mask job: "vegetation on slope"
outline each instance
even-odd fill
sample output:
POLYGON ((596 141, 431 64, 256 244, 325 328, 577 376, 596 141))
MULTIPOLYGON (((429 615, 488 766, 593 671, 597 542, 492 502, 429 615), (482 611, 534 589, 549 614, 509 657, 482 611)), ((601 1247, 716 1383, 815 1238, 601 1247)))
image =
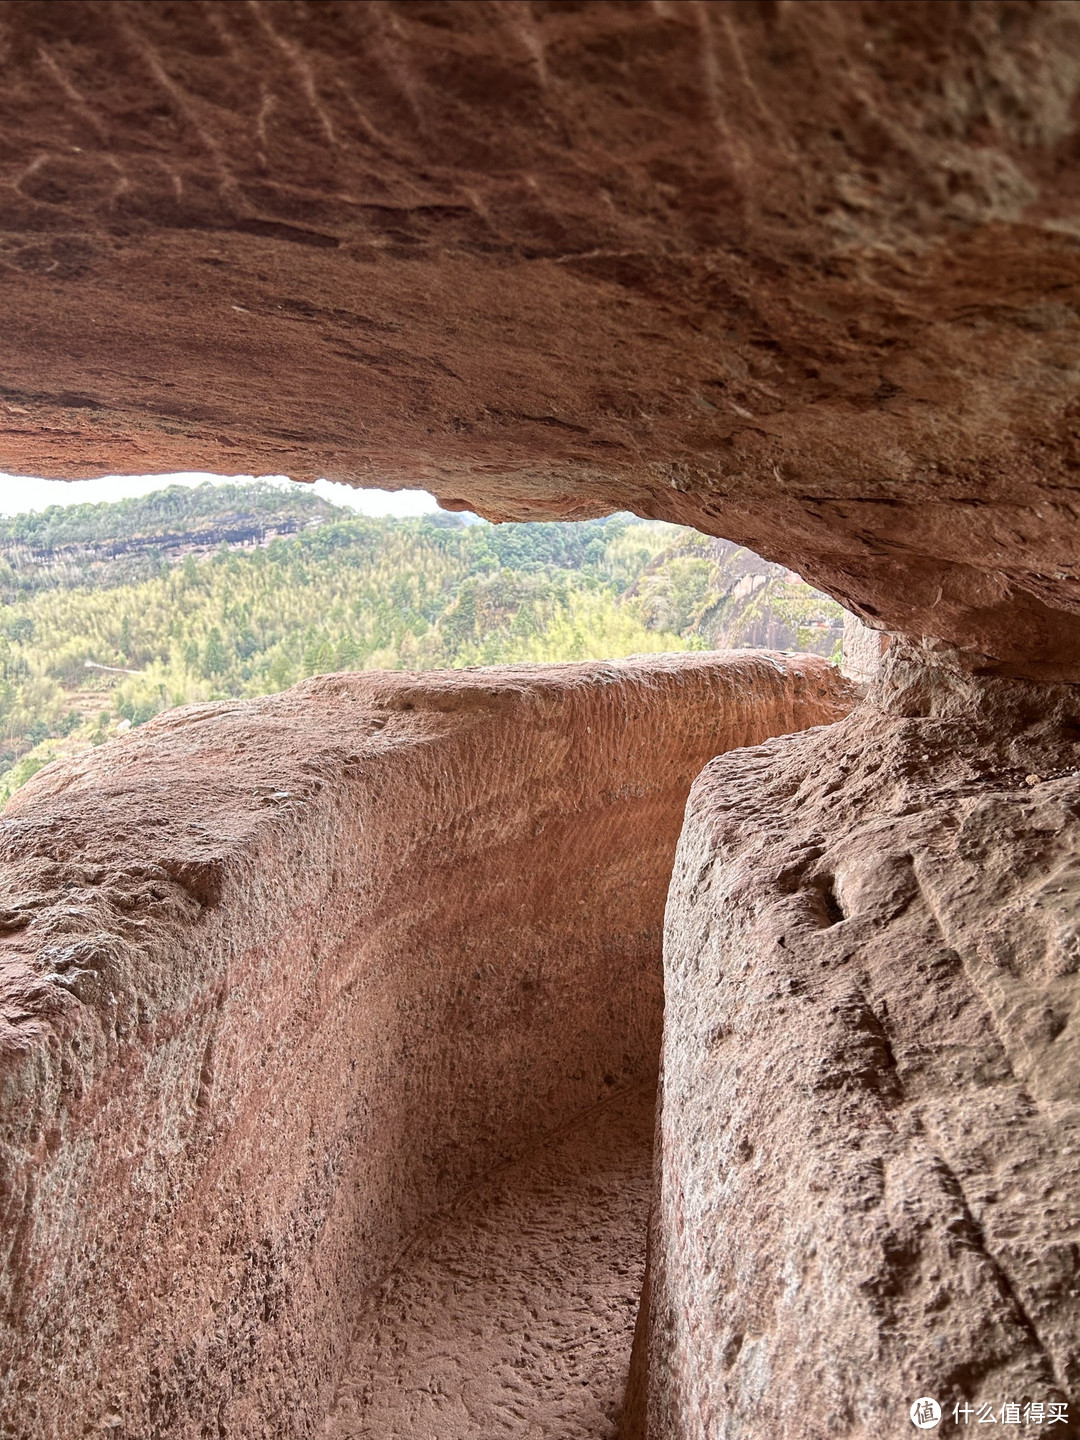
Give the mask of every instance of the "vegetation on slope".
POLYGON ((174 485, 146 496, 113 502, 53 506, 41 511, 0 518, 0 547, 5 551, 20 545, 39 555, 54 557, 65 550, 73 554, 120 553, 127 547, 161 547, 178 538, 191 545, 213 541, 230 532, 245 535, 281 533, 348 513, 307 489, 282 489, 264 482, 254 484, 206 485, 190 488, 174 485))
POLYGON ((453 516, 394 521, 364 519, 309 494, 262 485, 170 489, 138 501, 60 508, 0 523, 0 798, 57 755, 84 750, 172 705, 276 691, 317 672, 369 668, 422 669, 528 661, 612 658, 638 653, 753 645, 832 652, 839 636, 840 608, 783 570, 736 546, 672 526, 624 516, 573 524, 464 525, 453 516))

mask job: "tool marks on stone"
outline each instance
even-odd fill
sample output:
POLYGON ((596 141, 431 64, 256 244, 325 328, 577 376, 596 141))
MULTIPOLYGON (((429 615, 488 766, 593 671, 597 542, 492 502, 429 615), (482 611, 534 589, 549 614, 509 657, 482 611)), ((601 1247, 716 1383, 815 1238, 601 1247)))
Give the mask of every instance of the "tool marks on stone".
POLYGON ((357 1321, 349 1367, 320 1440, 480 1440, 503 1435, 528 1440, 613 1440, 627 1374, 642 1277, 651 1183, 653 1090, 650 1085, 615 1097, 581 1117, 522 1159, 491 1176, 426 1225, 393 1270, 366 1298, 357 1321))

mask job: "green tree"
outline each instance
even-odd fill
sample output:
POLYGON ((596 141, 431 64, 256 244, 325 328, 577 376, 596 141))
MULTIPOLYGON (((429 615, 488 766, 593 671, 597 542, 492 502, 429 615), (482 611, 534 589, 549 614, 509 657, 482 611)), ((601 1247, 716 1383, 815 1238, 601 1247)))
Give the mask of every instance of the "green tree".
POLYGON ((222 675, 228 669, 229 657, 219 629, 215 626, 211 628, 207 636, 203 656, 203 663, 205 671, 208 675, 222 675))
POLYGON ((0 591, 6 603, 0 619, 0 795, 23 760, 36 764, 111 739, 121 718, 137 725, 170 705, 279 691, 306 674, 357 668, 415 668, 592 658, 729 645, 761 644, 831 653, 839 630, 840 609, 783 570, 734 545, 673 526, 624 516, 564 525, 464 526, 451 516, 401 521, 363 519, 309 495, 285 496, 275 486, 222 486, 164 492, 120 505, 76 506, 0 522, 0 591), (237 547, 221 549, 222 532, 247 536, 237 547), (141 673, 117 674, 118 662, 141 673))

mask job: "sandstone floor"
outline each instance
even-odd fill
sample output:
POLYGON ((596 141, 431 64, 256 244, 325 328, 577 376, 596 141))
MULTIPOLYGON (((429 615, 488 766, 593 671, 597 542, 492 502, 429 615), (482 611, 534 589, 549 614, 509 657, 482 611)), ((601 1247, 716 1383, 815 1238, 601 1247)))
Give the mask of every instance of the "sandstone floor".
POLYGON ((365 1303, 357 1324, 351 1361, 322 1440, 462 1440, 466 1437, 527 1436, 532 1440, 611 1440, 625 1384, 642 1275, 651 1170, 653 1091, 646 1085, 601 1104, 522 1159, 501 1169, 432 1223, 365 1303))

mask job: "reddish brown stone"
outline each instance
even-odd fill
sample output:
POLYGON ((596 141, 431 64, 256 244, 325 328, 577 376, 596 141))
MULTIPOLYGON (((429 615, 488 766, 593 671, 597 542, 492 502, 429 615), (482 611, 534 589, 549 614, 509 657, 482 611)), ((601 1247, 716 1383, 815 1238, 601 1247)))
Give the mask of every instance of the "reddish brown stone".
POLYGON ((420 1232, 401 1261, 365 1299, 354 1334, 351 1359, 318 1440, 388 1440, 432 1436, 439 1440, 613 1440, 623 1400, 642 1277, 650 1205, 655 1085, 650 1083, 595 1106, 516 1162, 491 1175, 420 1232))
POLYGON ((601 1099, 654 1075, 661 1015, 660 939, 666 887, 689 782, 712 753, 843 714, 849 687, 823 660, 753 652, 424 675, 321 676, 277 697, 175 710, 79 761, 50 765, 15 796, 0 823, 0 1434, 20 1440, 194 1440, 211 1432, 239 1440, 308 1436, 333 1400, 359 1303, 422 1220, 484 1174, 601 1099))
POLYGON ((1080 675, 1077 354, 1080 14, 1072 3, 768 0, 725 3, 237 3, 50 3, 0 5, 0 465, 12 471, 61 476, 198 468, 426 487, 495 518, 572 518, 624 507, 730 537, 787 564, 884 629, 944 638, 1018 674, 1080 675))
POLYGON ((946 1414, 936 1434, 958 1435, 953 1405, 988 1406, 1000 1426, 1005 1402, 1066 1403, 1070 1418, 1055 1433, 1080 1432, 1080 1108, 1078 1104, 1080 707, 1079 689, 973 677, 955 656, 896 642, 866 703, 830 730, 776 740, 714 760, 693 787, 668 905, 659 1195, 653 1233, 648 1440, 828 1440, 913 1434, 907 1408, 920 1396, 936 1397, 946 1414))

